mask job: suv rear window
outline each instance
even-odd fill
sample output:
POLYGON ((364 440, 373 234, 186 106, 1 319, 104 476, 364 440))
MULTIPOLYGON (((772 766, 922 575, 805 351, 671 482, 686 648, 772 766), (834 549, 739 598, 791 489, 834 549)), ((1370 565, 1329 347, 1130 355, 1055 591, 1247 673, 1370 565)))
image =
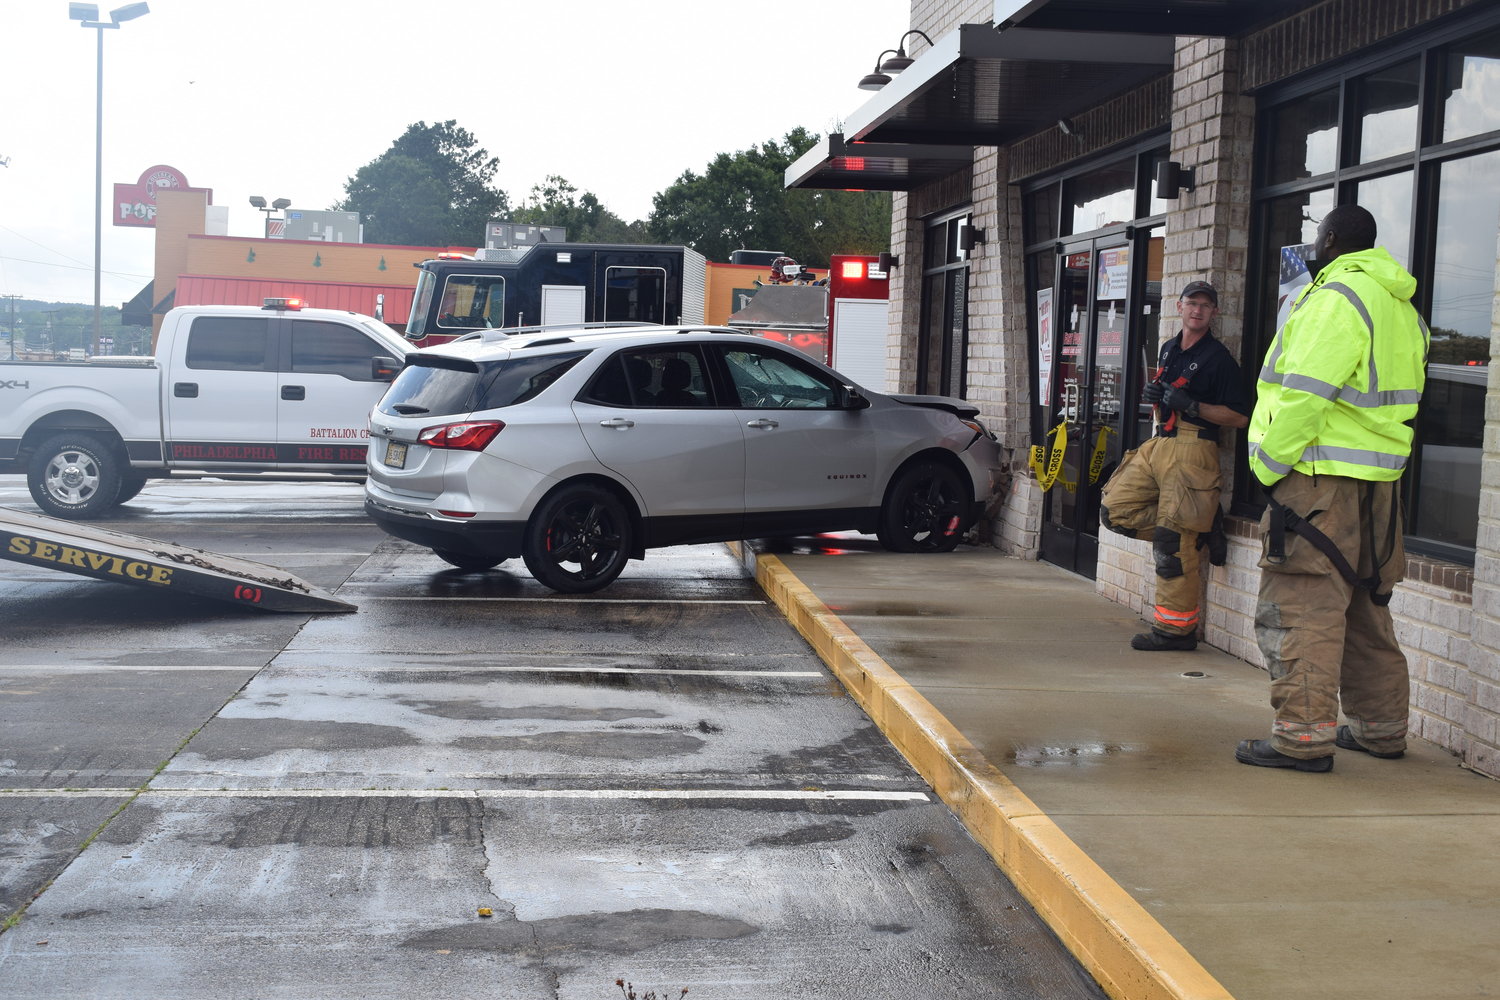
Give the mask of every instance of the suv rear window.
POLYGON ((535 397, 590 352, 581 352, 512 358, 496 362, 479 363, 437 355, 415 356, 396 378, 378 406, 379 411, 393 415, 447 415, 499 408, 523 403, 535 397))

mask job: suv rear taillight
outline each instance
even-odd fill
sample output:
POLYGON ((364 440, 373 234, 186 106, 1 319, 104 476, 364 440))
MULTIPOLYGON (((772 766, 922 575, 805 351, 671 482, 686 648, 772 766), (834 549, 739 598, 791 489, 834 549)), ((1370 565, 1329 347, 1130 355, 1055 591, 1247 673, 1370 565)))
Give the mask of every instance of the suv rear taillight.
POLYGON ((500 421, 479 421, 454 423, 425 428, 418 434, 418 442, 434 448, 442 448, 477 451, 482 451, 506 425, 500 421))

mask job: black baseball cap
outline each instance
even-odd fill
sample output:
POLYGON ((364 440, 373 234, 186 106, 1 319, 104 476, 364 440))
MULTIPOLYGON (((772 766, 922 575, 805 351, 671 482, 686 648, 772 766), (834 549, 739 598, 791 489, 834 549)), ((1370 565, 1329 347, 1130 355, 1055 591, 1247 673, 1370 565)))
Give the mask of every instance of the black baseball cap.
POLYGON ((1218 303, 1216 291, 1212 285, 1205 281, 1191 281, 1182 291, 1179 299, 1184 300, 1194 295, 1199 294, 1206 295, 1217 308, 1218 303))

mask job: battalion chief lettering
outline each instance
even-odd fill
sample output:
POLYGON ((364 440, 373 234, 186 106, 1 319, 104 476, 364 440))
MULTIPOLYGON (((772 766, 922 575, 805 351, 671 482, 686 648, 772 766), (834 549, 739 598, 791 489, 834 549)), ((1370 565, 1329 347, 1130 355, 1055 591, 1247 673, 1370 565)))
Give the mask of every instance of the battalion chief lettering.
POLYGON ((161 585, 170 585, 173 569, 156 564, 21 536, 11 536, 7 549, 11 554, 109 574, 161 585))

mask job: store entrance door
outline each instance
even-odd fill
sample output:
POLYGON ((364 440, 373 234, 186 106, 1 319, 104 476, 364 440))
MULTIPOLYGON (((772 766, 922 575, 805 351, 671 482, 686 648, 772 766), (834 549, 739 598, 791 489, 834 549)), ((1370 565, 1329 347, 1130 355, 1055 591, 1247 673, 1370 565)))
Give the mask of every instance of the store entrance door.
POLYGON ((1038 398, 1045 403, 1045 445, 1050 449, 1057 443, 1057 427, 1065 427, 1065 450, 1060 472, 1044 496, 1040 557, 1092 579, 1096 575, 1100 492, 1124 450, 1122 442, 1136 438, 1138 429, 1124 426, 1135 410, 1122 405, 1122 400, 1137 398, 1140 372, 1131 372, 1127 386, 1127 361, 1139 352, 1130 345, 1141 343, 1144 327, 1151 329, 1153 350, 1159 299, 1159 285, 1148 295, 1146 279, 1147 234, 1142 233, 1134 240, 1122 234, 1059 244, 1052 298, 1050 367, 1038 398))

